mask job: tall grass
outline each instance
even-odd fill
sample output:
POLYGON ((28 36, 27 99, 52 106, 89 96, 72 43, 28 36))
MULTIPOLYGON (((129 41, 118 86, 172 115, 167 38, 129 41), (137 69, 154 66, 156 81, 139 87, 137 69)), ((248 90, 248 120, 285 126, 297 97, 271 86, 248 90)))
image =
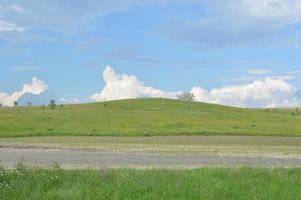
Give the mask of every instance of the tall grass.
POLYGON ((35 199, 46 200, 50 199, 75 200, 124 199, 186 199, 184 200, 195 199, 269 199, 273 200, 278 199, 301 199, 301 168, 291 169, 277 168, 273 169, 263 168, 207 168, 188 170, 164 170, 160 169, 147 170, 135 169, 69 170, 63 170, 58 168, 52 169, 26 169, 21 167, 11 170, 0 169, 0 200, 25 199, 35 199))

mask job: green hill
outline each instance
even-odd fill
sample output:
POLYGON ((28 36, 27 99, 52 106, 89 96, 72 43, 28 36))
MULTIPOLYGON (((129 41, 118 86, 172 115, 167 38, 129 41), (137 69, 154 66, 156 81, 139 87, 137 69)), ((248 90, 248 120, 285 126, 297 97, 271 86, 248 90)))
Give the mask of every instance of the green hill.
POLYGON ((41 106, 35 107, 0 108, 0 137, 29 136, 52 135, 85 135, 108 136, 141 136, 164 135, 260 135, 295 136, 301 136, 301 118, 298 112, 292 114, 286 111, 244 109, 201 103, 162 99, 137 99, 133 100, 126 100, 87 104, 71 105, 66 105, 52 110, 47 106, 44 110, 41 106))

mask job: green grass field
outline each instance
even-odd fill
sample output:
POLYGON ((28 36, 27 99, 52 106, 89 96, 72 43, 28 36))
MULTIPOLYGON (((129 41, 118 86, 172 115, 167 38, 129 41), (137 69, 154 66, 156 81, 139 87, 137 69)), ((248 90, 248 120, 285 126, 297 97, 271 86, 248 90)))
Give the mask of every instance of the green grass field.
POLYGON ((49 108, 35 107, 0 108, 0 137, 31 136, 59 136, 63 135, 84 136, 138 136, 169 135, 242 135, 263 136, 301 136, 301 117, 299 112, 296 112, 292 115, 293 110, 282 109, 265 111, 267 110, 243 109, 202 103, 190 102, 162 99, 137 99, 133 100, 126 100, 98 103, 74 105, 66 105, 63 107, 57 107, 54 111, 49 108))
POLYGON ((269 199, 273 200, 278 199, 301 199, 301 169, 292 169, 276 168, 272 169, 262 168, 206 168, 190 170, 163 170, 121 169, 117 170, 112 169, 94 170, 72 170, 66 171, 58 168, 54 169, 27 169, 20 167, 13 170, 0 169, 0 194, 1 200, 35 199, 36 200, 60 200, 105 199, 166 199, 204 199, 208 200, 213 199, 269 199))

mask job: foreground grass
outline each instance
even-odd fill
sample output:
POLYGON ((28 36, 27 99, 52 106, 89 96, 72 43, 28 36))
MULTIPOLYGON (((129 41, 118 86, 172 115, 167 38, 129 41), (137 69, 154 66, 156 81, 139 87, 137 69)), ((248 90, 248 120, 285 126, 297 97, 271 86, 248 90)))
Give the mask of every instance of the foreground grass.
POLYGON ((257 199, 301 199, 301 168, 287 169, 280 168, 276 169, 260 168, 206 168, 190 170, 137 170, 133 169, 109 170, 74 170, 66 171, 58 168, 54 169, 27 169, 20 167, 14 170, 10 170, 0 169, 0 194, 1 200, 20 199, 39 199, 43 200, 52 199, 77 200, 87 199, 91 200, 96 199, 168 199, 257 199))
POLYGON ((142 136, 165 135, 245 135, 260 136, 264 135, 269 136, 301 136, 301 119, 299 111, 292 115, 289 112, 270 110, 271 111, 235 108, 209 104, 162 99, 137 99, 88 104, 72 105, 60 107, 52 111, 50 108, 34 107, 0 108, 0 137, 31 136, 77 135, 96 136, 142 136))

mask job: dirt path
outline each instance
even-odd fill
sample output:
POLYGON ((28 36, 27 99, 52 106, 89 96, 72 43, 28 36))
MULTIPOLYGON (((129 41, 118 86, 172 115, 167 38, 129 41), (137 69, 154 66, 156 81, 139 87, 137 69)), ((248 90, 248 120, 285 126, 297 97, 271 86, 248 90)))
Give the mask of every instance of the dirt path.
POLYGON ((118 152, 90 151, 85 151, 61 149, 54 150, 46 149, 28 149, 8 148, 2 147, 0 150, 0 161, 3 166, 8 167, 15 166, 21 159, 26 165, 37 166, 50 166, 56 163, 60 164, 63 168, 79 168, 86 167, 90 168, 113 167, 188 167, 215 166, 239 166, 243 165, 252 166, 267 166, 272 167, 276 166, 283 167, 301 167, 301 157, 288 157, 265 155, 261 155, 233 154, 228 155, 226 154, 206 154, 202 153, 192 154, 181 154, 177 155, 173 154, 158 154, 127 152, 122 153, 118 152))
POLYGON ((0 138, 0 148, 34 148, 47 149, 51 148, 58 149, 71 149, 113 152, 158 153, 189 153, 193 154, 198 153, 206 154, 211 153, 222 153, 229 154, 233 153, 254 154, 275 154, 287 156, 301 156, 301 137, 278 137, 234 136, 167 136, 145 137, 96 137, 74 136, 63 136, 59 137, 53 136, 49 136, 45 137, 31 137, 9 138, 0 138))

